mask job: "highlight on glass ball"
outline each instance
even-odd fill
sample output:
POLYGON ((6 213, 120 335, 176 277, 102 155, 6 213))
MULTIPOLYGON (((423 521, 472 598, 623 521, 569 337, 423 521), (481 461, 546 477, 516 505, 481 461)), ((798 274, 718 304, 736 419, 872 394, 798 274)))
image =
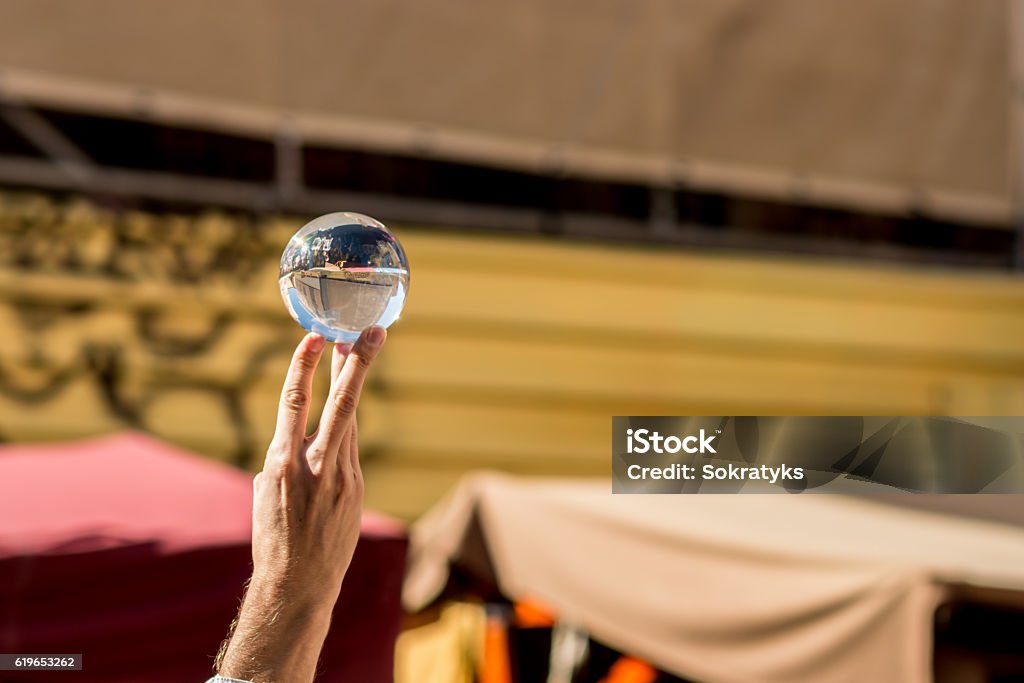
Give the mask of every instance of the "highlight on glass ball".
POLYGON ((402 310, 409 289, 409 269, 404 251, 396 238, 388 228, 373 218, 353 212, 338 212, 320 216, 299 229, 287 244, 281 259, 279 286, 286 306, 292 316, 303 328, 321 335, 331 342, 351 343, 357 340, 363 330, 372 326, 388 327, 397 320, 402 310))

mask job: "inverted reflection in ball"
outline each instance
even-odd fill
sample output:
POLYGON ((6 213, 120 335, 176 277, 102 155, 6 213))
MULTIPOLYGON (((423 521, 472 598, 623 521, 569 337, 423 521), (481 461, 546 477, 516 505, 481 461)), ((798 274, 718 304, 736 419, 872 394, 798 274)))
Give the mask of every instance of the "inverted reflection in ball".
POLYGON ((394 235, 379 221, 359 213, 339 212, 321 216, 306 224, 291 238, 282 255, 279 284, 285 304, 293 318, 304 328, 334 342, 353 343, 365 328, 376 325, 388 327, 399 317, 409 289, 409 271, 405 253, 394 235))

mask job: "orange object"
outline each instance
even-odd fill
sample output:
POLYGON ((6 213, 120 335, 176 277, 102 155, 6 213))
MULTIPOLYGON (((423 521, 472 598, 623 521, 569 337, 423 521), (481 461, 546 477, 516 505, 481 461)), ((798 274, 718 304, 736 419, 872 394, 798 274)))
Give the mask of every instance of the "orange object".
POLYGON ((653 683, 658 675, 657 671, 644 661, 628 656, 622 656, 611 668, 607 676, 601 683, 653 683))
POLYGON ((512 678, 507 627, 506 621, 501 614, 497 614, 488 610, 485 628, 484 645, 480 676, 480 683, 512 683, 512 678))
POLYGON ((531 600, 525 600, 516 604, 514 609, 515 613, 515 622, 518 627, 525 628, 551 628, 554 624, 554 618, 550 611, 542 603, 531 600))

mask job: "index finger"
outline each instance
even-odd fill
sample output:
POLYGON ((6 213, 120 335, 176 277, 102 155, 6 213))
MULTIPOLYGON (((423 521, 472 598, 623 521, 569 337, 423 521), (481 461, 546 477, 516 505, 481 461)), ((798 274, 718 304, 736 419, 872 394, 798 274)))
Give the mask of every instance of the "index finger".
POLYGON ((317 439, 323 441, 326 453, 337 454, 347 429, 354 418, 364 382, 369 368, 386 338, 386 331, 380 327, 372 327, 363 332, 347 356, 336 380, 331 387, 331 395, 324 408, 317 439))
POLYGON ((311 333, 306 335, 296 348, 283 385, 278 412, 274 443, 290 455, 298 454, 304 439, 309 408, 311 401, 313 378, 325 344, 325 338, 317 334, 311 333))

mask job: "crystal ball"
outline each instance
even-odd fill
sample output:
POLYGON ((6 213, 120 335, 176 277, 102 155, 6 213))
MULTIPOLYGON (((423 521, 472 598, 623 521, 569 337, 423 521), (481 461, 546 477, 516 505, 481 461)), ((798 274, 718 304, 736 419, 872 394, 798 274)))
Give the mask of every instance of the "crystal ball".
POLYGON ((390 230, 374 218, 352 212, 338 212, 321 216, 304 225, 289 241, 281 257, 279 285, 284 302, 292 317, 303 327, 333 342, 352 343, 370 326, 388 327, 397 320, 405 302, 409 286, 409 270, 404 250, 390 230))

